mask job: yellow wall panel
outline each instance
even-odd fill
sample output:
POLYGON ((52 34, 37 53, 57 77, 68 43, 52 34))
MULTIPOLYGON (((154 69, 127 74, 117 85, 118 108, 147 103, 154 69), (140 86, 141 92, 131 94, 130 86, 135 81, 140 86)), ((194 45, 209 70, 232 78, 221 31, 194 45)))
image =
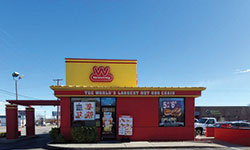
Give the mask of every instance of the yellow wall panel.
MULTIPOLYGON (((135 60, 115 60, 93 59, 74 59, 66 58, 66 85, 74 85, 95 86, 106 86, 127 87, 136 87, 137 83, 137 61, 135 60), (102 65, 105 69, 108 69, 104 67, 109 67, 110 69, 109 75, 110 74, 112 74, 113 78, 114 79, 110 82, 104 82, 96 81, 94 82, 90 80, 90 75, 94 72, 92 67, 96 66, 98 70, 102 65)), ((106 76, 102 74, 98 79, 103 77, 106 78, 106 76)))

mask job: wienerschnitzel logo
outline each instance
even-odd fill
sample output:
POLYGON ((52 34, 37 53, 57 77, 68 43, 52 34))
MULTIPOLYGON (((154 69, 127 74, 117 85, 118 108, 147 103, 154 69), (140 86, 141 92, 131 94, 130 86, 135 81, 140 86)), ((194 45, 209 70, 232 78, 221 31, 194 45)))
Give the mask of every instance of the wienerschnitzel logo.
POLYGON ((113 76, 110 72, 110 67, 108 66, 105 67, 101 66, 97 67, 99 66, 94 66, 93 68, 93 72, 89 77, 92 82, 111 82, 113 80, 113 76))

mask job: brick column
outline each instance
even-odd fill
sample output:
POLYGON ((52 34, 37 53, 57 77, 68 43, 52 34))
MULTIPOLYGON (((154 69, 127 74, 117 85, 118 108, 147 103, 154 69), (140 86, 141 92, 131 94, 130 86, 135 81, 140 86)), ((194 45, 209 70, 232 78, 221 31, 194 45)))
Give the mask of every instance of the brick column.
POLYGON ((34 108, 30 107, 29 107, 27 108, 26 109, 26 136, 34 136, 35 134, 35 127, 34 112, 34 108))
POLYGON ((7 104, 6 107, 6 132, 7 130, 6 137, 8 139, 17 139, 18 137, 18 123, 17 108, 18 110, 17 105, 9 104, 7 104))

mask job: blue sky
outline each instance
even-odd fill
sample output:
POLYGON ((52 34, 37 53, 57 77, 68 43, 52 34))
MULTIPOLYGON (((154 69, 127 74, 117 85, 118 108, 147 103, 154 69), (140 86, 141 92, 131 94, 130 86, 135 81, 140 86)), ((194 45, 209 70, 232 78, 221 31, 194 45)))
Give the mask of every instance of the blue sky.
MULTIPOLYGON (((203 86, 207 88, 196 102, 196 106, 245 106, 250 104, 250 55, 250 0, 204 0, 200 1, 194 0, 181 1, 171 0, 130 0, 122 1, 116 0, 94 1, 57 1, 35 0, 15 1, 1 0, 0 7, 0 89, 15 93, 14 82, 11 76, 12 72, 16 71, 25 75, 23 79, 19 81, 19 94, 39 99, 55 99, 49 86, 54 84, 52 78, 65 78, 65 69, 64 58, 98 58, 121 59, 138 59, 138 86, 203 86)), ((0 114, 4 114, 4 99, 15 99, 15 95, 0 90, 0 114)), ((51 110, 57 110, 53 107, 37 107, 36 111, 42 113, 46 111, 47 115, 51 115, 51 110)), ((32 99, 25 97, 19 97, 19 99, 32 99)))

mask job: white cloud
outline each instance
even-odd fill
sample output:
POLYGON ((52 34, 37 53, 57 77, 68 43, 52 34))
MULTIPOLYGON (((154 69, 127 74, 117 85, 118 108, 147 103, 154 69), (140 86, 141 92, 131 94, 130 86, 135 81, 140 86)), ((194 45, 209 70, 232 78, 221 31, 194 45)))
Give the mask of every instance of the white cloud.
POLYGON ((236 73, 246 73, 250 72, 250 69, 245 69, 247 70, 237 70, 236 73))
POLYGON ((8 104, 8 102, 2 101, 0 101, 0 106, 6 106, 4 105, 8 104))

